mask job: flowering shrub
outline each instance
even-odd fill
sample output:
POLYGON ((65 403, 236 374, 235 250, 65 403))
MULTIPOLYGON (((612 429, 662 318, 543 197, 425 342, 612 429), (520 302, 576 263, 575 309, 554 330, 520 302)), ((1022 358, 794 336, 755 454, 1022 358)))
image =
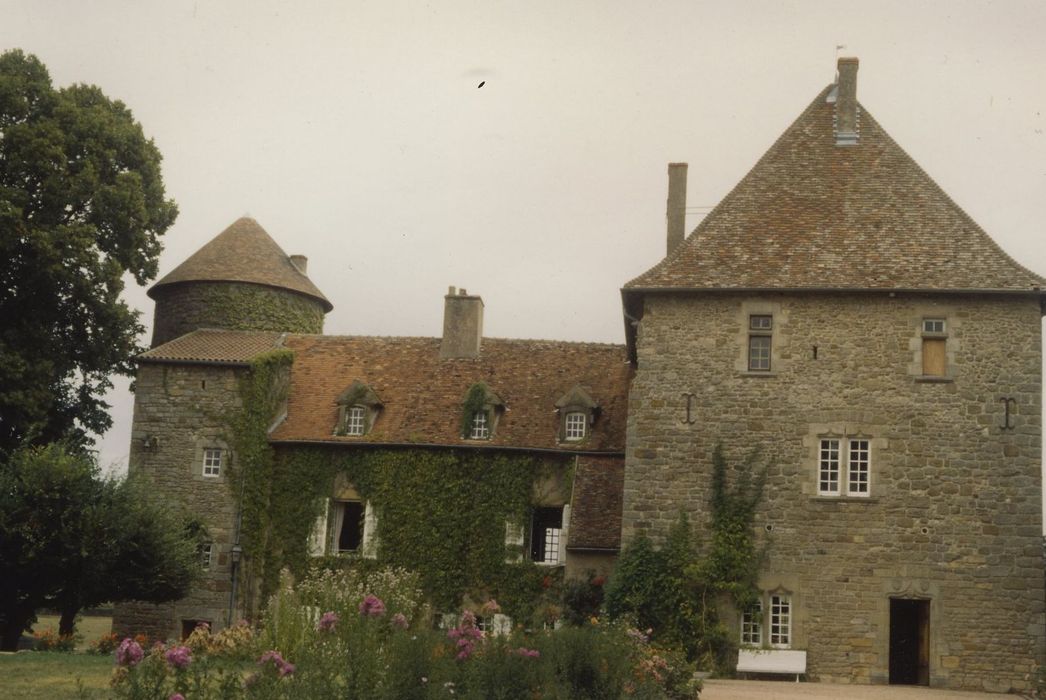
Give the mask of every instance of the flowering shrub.
POLYGON ((175 646, 168 649, 165 653, 165 658, 172 668, 185 670, 192 661, 191 651, 188 647, 182 646, 175 646))
POLYGON ((34 640, 34 648, 38 651, 56 651, 69 652, 74 650, 80 638, 78 635, 59 635, 52 630, 43 630, 45 631, 33 634, 34 640))
POLYGON ((111 633, 100 636, 96 641, 90 643, 88 652, 94 654, 105 655, 114 653, 121 640, 119 636, 115 633, 111 633))
POLYGON ((116 664, 120 666, 131 667, 136 665, 143 659, 143 651, 141 645, 137 642, 130 638, 125 638, 119 645, 115 653, 116 664))

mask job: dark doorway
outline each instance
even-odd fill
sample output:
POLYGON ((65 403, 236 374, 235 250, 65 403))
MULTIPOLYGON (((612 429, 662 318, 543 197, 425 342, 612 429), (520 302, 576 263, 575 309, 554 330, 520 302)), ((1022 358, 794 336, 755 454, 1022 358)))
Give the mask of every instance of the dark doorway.
POLYGON ((204 624, 210 625, 210 620, 186 619, 182 619, 181 624, 181 640, 185 641, 199 625, 204 624))
POLYGON ((930 600, 897 599, 890 599, 889 684, 929 685, 929 624, 930 600))
POLYGON ((360 502, 348 501, 337 504, 343 509, 339 514, 341 523, 337 541, 337 548, 339 552, 349 552, 358 551, 363 542, 364 532, 364 505, 360 502))

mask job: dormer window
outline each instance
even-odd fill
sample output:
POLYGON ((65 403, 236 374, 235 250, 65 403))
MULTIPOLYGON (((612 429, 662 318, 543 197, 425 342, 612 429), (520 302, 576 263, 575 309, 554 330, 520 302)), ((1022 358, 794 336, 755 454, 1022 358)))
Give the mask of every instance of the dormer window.
POLYGON ((483 410, 479 410, 474 413, 472 419, 472 423, 469 438, 477 440, 485 440, 489 439, 490 435, 487 413, 483 410))
POLYGON ((600 411, 599 407, 585 389, 578 384, 560 398, 555 404, 559 417, 558 438, 560 442, 582 442, 588 437, 589 427, 593 425, 600 411))
POLYGON ((362 406, 351 406, 347 411, 345 427, 345 434, 349 436, 361 436, 365 433, 366 419, 366 408, 362 406))
POLYGON ((585 412, 577 411, 567 412, 565 418, 564 439, 567 441, 578 441, 583 440, 586 435, 587 416, 585 412))
POLYGON ((481 382, 471 385, 463 405, 461 434, 464 439, 475 440, 489 440, 493 437, 499 416, 504 407, 503 401, 485 384, 481 382))
POLYGON ((374 391, 368 386, 357 380, 341 393, 337 399, 338 411, 338 421, 334 431, 336 435, 355 437, 363 436, 370 432, 383 405, 374 391))

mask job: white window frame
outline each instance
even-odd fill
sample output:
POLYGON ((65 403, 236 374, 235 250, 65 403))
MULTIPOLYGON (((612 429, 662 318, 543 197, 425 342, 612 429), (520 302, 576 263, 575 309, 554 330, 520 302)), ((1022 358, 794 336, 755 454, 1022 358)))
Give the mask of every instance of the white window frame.
POLYGON ((564 432, 564 437, 565 441, 581 441, 586 437, 587 427, 587 413, 579 411, 570 411, 565 415, 564 432))
POLYGON ((490 422, 487 410, 480 410, 473 413, 469 438, 475 440, 489 440, 490 436, 490 422))
POLYGON ((817 442, 817 494, 822 497, 841 497, 868 498, 870 494, 872 463, 872 440, 868 437, 820 436, 817 442))
POLYGON ((213 543, 204 543, 200 545, 198 555, 199 553, 203 571, 209 571, 212 565, 213 559, 213 543))
POLYGON ((792 612, 792 604, 791 595, 779 593, 769 595, 770 608, 769 623, 769 647, 783 649, 791 648, 792 636, 791 632, 792 612))
POLYGON ((367 408, 359 405, 349 406, 346 412, 345 425, 345 435, 350 436, 360 436, 365 435, 367 419, 367 408))
POLYGON ((944 336, 947 332, 947 321, 943 318, 923 318, 922 327, 923 334, 930 336, 944 336))
POLYGON ((740 632, 740 645, 747 646, 762 647, 762 633, 762 614, 763 608, 762 599, 756 601, 754 605, 742 612, 740 632))
POLYGON ((203 449, 202 476, 209 478, 217 478, 221 476, 224 449, 212 447, 207 447, 203 449))

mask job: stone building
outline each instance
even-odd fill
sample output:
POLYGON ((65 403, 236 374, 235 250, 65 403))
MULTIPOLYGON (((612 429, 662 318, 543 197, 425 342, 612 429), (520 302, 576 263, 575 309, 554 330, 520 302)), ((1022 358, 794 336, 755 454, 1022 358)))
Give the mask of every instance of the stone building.
MULTIPOLYGON (((825 88, 742 180, 688 237, 684 230, 686 165, 669 165, 668 255, 622 289, 626 346, 483 338, 483 300, 453 288, 446 296, 442 338, 386 338, 322 335, 323 316, 332 306, 307 277, 304 257, 285 255, 255 221, 242 218, 152 288, 157 307, 153 348, 140 357, 129 469, 198 513, 207 524, 206 579, 187 599, 167 606, 122 605, 114 626, 166 636, 181 634, 203 619, 219 626, 242 613, 244 583, 236 452, 229 436, 229 415, 244 409, 241 382, 257 356, 283 349, 294 353, 266 439, 281 460, 318 450, 327 455, 390 454, 531 455, 550 467, 533 483, 526 522, 505 523, 505 554, 577 575, 610 571, 619 546, 643 532, 659 540, 684 511, 696 525, 706 522, 712 451, 720 444, 734 464, 755 448, 770 462, 767 490, 755 525, 767 545, 760 610, 737 611, 736 639, 770 658, 778 650, 803 651, 808 678, 849 683, 912 683, 1003 691, 1025 689, 1044 658, 1043 560, 1041 544, 1041 327, 1044 281, 1007 256, 895 143, 856 99, 857 59, 840 59, 838 82, 825 88)), ((296 554, 382 557, 382 533, 394 517, 343 473, 322 483, 322 503, 300 529, 296 554)))
MULTIPOLYGON (((117 607, 113 625, 119 631, 147 632, 157 637, 185 635, 203 620, 218 628, 245 615, 246 591, 253 586, 240 505, 243 486, 230 417, 244 409, 242 384, 255 358, 282 349, 294 354, 285 382, 286 394, 271 419, 267 439, 281 461, 315 449, 333 456, 378 451, 395 461, 414 459, 421 453, 531 457, 544 467, 533 483, 525 518, 493 524, 504 533, 503 557, 569 576, 608 572, 619 547, 626 402, 632 370, 622 345, 483 338, 483 299, 452 287, 445 298, 444 335, 440 338, 398 338, 321 335, 324 315, 332 306, 306 276, 306 258, 286 255, 254 219, 239 219, 149 290, 156 303, 153 348, 139 357, 129 471, 149 479, 162 494, 187 506, 204 522, 209 540, 200 548, 206 576, 187 599, 168 605, 125 604, 117 607), (466 399, 475 386, 479 402, 469 410, 466 399)), ((381 536, 393 517, 341 473, 321 484, 299 483, 301 490, 318 489, 322 499, 310 535, 286 544, 314 556, 382 557, 381 536)), ((287 500, 274 486, 271 500, 287 500)))
POLYGON ((670 165, 668 256, 623 287, 628 350, 637 366, 629 401, 623 529, 625 543, 639 533, 661 537, 682 510, 705 522, 712 449, 719 443, 735 463, 756 447, 771 465, 757 528, 769 544, 761 579, 762 606, 738 615, 736 637, 745 646, 806 651, 807 674, 829 682, 912 683, 1002 691, 1026 689, 1044 656, 1041 482, 1041 327, 1044 281, 1007 256, 890 137, 856 98, 857 59, 840 59, 836 83, 825 88, 726 197, 684 239, 682 221, 685 164, 670 165))

